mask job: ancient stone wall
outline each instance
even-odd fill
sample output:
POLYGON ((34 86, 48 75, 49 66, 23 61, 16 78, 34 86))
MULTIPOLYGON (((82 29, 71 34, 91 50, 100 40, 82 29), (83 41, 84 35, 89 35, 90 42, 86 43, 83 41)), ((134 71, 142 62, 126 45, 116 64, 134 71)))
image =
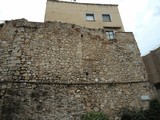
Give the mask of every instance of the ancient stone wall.
POLYGON ((8 21, 10 22, 5 23, 0 31, 0 63, 1 100, 1 118, 5 120, 53 120, 80 120, 80 115, 88 111, 100 111, 110 115, 112 119, 123 107, 145 107, 148 103, 141 100, 141 95, 147 95, 151 98, 152 91, 148 83, 145 69, 136 43, 133 34, 124 32, 116 33, 116 40, 112 41, 108 40, 103 30, 99 30, 83 28, 75 25, 55 22, 37 23, 30 22, 23 20, 8 21))

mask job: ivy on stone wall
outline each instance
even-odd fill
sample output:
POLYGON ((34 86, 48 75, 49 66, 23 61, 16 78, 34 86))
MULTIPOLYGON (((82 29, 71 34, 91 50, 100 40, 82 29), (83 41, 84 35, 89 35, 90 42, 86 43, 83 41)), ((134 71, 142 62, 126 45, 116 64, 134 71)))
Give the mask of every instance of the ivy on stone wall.
POLYGON ((85 114, 84 113, 81 117, 81 120, 109 120, 107 115, 103 113, 99 112, 89 112, 85 114))

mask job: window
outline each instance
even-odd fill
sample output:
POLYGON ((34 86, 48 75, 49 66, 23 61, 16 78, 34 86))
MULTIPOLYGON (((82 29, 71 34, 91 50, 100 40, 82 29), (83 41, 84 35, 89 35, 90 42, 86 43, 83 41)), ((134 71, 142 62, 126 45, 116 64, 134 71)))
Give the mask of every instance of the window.
POLYGON ((102 18, 104 22, 111 22, 111 18, 109 14, 102 14, 102 18))
POLYGON ((89 21, 95 21, 94 14, 86 14, 86 20, 89 21))
POLYGON ((111 40, 115 39, 115 36, 113 31, 106 31, 107 36, 109 40, 111 40))

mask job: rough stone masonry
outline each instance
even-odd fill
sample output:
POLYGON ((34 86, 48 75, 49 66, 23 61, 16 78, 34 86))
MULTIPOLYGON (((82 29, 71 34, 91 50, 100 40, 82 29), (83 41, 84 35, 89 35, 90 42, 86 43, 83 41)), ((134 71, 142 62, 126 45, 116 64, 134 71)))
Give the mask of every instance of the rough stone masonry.
POLYGON ((108 40, 104 31, 102 30, 84 28, 71 24, 55 22, 36 23, 28 21, 24 19, 7 21, 0 26, 0 86, 1 90, 0 111, 1 111, 0 116, 2 120, 79 120, 81 115, 86 112, 91 112, 91 111, 107 113, 113 120, 123 107, 146 107, 148 102, 141 100, 141 96, 145 95, 150 97, 153 92, 147 81, 147 75, 136 43, 133 34, 129 32, 120 32, 116 33, 116 39, 112 41, 108 40))

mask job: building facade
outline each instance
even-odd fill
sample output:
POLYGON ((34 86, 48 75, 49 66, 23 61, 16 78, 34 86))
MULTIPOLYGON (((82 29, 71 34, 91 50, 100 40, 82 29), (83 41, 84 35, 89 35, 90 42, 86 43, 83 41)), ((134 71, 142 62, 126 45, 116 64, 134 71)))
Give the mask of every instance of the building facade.
POLYGON ((118 5, 108 4, 100 4, 82 3, 68 2, 60 1, 48 0, 47 3, 46 8, 45 21, 57 21, 65 23, 70 23, 78 25, 89 28, 98 29, 100 28, 105 30, 107 35, 109 39, 114 39, 115 37, 115 32, 122 31, 120 32, 124 32, 123 24, 122 23, 118 8, 118 5))
POLYGON ((146 68, 148 74, 149 80, 155 87, 158 93, 158 94, 160 98, 160 47, 152 51, 148 54, 142 57, 146 68))

